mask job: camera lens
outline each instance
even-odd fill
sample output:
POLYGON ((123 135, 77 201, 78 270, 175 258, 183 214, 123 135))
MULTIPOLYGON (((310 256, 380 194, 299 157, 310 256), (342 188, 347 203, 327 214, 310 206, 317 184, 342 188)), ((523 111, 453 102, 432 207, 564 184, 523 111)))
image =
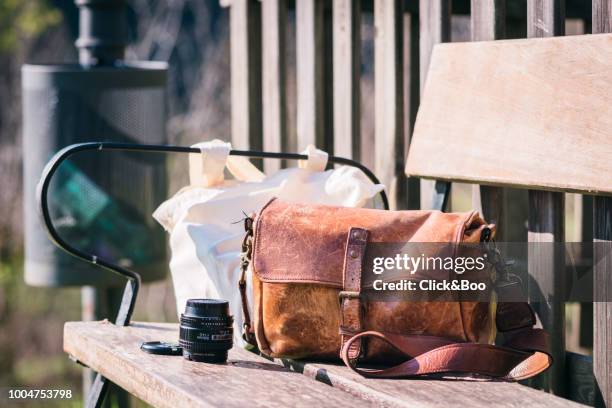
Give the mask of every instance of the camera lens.
POLYGON ((229 303, 223 300, 209 299, 191 299, 187 301, 185 312, 181 315, 180 324, 179 343, 183 350, 183 356, 189 360, 202 362, 219 363, 227 361, 228 351, 232 346, 233 332, 233 318, 229 313, 229 303))

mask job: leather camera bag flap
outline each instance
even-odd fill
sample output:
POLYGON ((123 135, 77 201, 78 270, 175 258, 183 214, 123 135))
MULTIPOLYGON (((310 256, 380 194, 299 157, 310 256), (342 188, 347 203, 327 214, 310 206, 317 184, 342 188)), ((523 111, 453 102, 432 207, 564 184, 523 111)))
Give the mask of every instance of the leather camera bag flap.
MULTIPOLYGON (((545 370, 551 364, 547 333, 540 329, 534 329, 535 318, 527 303, 495 303, 495 293, 486 301, 372 301, 363 298, 362 272, 366 248, 373 243, 479 243, 483 230, 493 235, 495 226, 486 224, 476 211, 465 213, 444 213, 437 211, 387 211, 289 203, 274 199, 267 204, 247 227, 244 249, 243 270, 251 267, 253 279, 253 317, 251 321, 244 295, 243 306, 246 316, 246 338, 253 343, 254 337, 261 352, 271 357, 329 359, 342 358, 349 367, 364 376, 390 378, 442 373, 475 374, 514 380, 528 378, 545 370), (357 367, 358 361, 397 364, 387 368, 370 369, 357 367), (492 345, 496 331, 504 331, 507 342, 502 346, 492 345)), ((485 280, 492 280, 494 267, 490 266, 486 270, 485 280)), ((241 293, 246 294, 244 276, 240 283, 241 293)))

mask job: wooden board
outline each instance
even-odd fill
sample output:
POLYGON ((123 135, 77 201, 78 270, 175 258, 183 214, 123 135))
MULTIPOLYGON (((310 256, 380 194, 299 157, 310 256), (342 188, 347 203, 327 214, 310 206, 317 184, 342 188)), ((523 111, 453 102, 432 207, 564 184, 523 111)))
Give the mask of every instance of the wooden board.
POLYGON ((230 45, 231 75, 231 139, 234 149, 246 149, 261 150, 262 146, 261 99, 261 88, 262 84, 261 69, 261 23, 260 2, 253 0, 228 0, 221 5, 230 6, 230 45))
POLYGON ((483 41, 503 38, 505 34, 506 0, 481 1, 477 0, 471 0, 471 35, 472 41, 483 41))
MULTIPOLYGON (((483 41, 496 40, 504 38, 505 32, 506 6, 505 0, 483 1, 471 0, 471 41, 483 41)), ((478 210, 488 222, 495 223, 497 227, 496 234, 496 239, 500 241, 505 239, 504 233, 507 227, 503 221, 505 201, 504 198, 504 190, 498 187, 474 185, 472 188, 472 207, 478 210)))
POLYGON ((97 371, 124 389, 153 406, 173 408, 182 407, 284 407, 288 406, 297 407, 329 406, 350 407, 371 406, 369 402, 323 384, 311 380, 243 349, 234 348, 230 352, 228 365, 219 365, 191 362, 179 356, 160 356, 143 353, 139 348, 140 342, 156 340, 177 341, 179 327, 175 324, 151 323, 136 323, 128 327, 120 327, 107 322, 68 322, 64 328, 64 350, 83 363, 97 371))
MULTIPOLYGON (((596 405, 612 407, 612 302, 594 302, 593 335, 593 367, 597 388, 596 405)), ((612 198, 606 197, 595 197, 593 201, 593 239, 600 242, 596 245, 595 260, 594 293, 597 299, 610 299, 612 292, 612 262, 609 256, 604 255, 610 253, 612 237, 612 198)), ((594 33, 608 33, 612 31, 612 4, 610 0, 593 0, 592 29, 594 33)))
MULTIPOLYGON (((419 0, 419 26, 420 32, 419 36, 420 48, 420 79, 419 83, 420 93, 422 97, 429 69, 432 52, 435 45, 442 42, 451 42, 451 0, 419 0)), ((450 186, 436 186, 429 180, 420 180, 420 209, 433 209, 439 202, 435 188, 448 189, 450 192, 450 186)), ((414 137, 414 128, 411 137, 411 145, 414 137)))
MULTIPOLYGON (((286 0, 266 0, 261 2, 262 34, 262 105, 263 127, 263 147, 265 151, 276 152, 288 151, 287 129, 286 122, 286 63, 285 58, 286 4, 286 0)), ((281 168, 282 161, 277 159, 264 159, 264 169, 267 174, 273 174, 281 168)))
MULTIPOLYGON (((528 272, 534 283, 528 286, 529 298, 543 300, 530 302, 544 329, 548 331, 551 337, 551 354, 555 364, 545 373, 532 381, 531 385, 562 396, 567 396, 567 377, 565 369, 565 304, 561 301, 565 287, 565 276, 560 272, 565 264, 564 254, 557 251, 544 251, 538 246, 532 246, 528 256, 528 272)), ((565 238, 564 211, 564 194, 556 192, 532 190, 528 192, 529 207, 528 222, 528 242, 563 242, 565 238)), ((551 37, 565 34, 565 8, 562 0, 527 0, 527 25, 528 37, 551 37)), ((537 106, 532 109, 546 110, 555 105, 556 101, 547 101, 546 105, 537 106)))
POLYGON ((334 155, 359 160, 361 154, 360 135, 360 92, 361 54, 360 50, 361 0, 337 0, 332 3, 333 25, 333 98, 334 155))
POLYGON ((374 18, 375 40, 374 44, 375 102, 374 128, 375 146, 375 172, 385 186, 392 210, 405 209, 406 187, 406 179, 402 171, 405 152, 405 144, 403 132, 403 80, 402 76, 403 66, 402 44, 403 36, 403 18, 402 3, 394 0, 381 0, 374 3, 374 18))
POLYGON ((326 135, 326 127, 325 118, 329 103, 326 97, 328 93, 325 87, 326 72, 330 67, 326 66, 325 44, 327 40, 325 34, 325 5, 323 1, 313 0, 303 0, 296 2, 296 71, 297 93, 297 142, 299 151, 305 149, 308 145, 312 144, 322 149, 326 149, 326 143, 330 140, 330 135, 326 135))
MULTIPOLYGON (((534 387, 544 389, 562 396, 567 396, 567 373, 565 369, 565 304, 562 300, 564 295, 566 276, 563 272, 565 264, 564 252, 556 249, 551 251, 549 246, 545 245, 529 245, 528 254, 528 270, 530 281, 527 286, 528 298, 543 327, 550 335, 550 346, 554 364, 548 371, 532 381, 534 387)), ((564 212, 564 198, 562 193, 545 191, 529 190, 528 242, 532 243, 547 242, 563 242, 565 237, 564 212)))
MULTIPOLYGON (((612 250, 612 198, 606 197, 594 197, 594 228, 593 235, 595 244, 594 251, 594 293, 595 299, 607 300, 612 298, 612 258, 610 254, 612 250)), ((612 302, 594 302, 594 322, 593 367, 598 393, 596 399, 598 406, 612 406, 612 302)))
POLYGON ((612 94, 608 91, 612 80, 612 35, 603 34, 539 39, 446 44, 437 45, 434 50, 406 167, 407 174, 414 176, 506 186, 612 195, 612 94))
POLYGON ((593 0, 592 5, 592 29, 593 33, 607 33, 612 32, 612 5, 610 0, 593 0))
POLYGON ((577 407, 581 405, 514 383, 502 382, 365 379, 341 365, 281 360, 271 361, 247 351, 235 348, 230 351, 230 362, 226 365, 214 365, 190 362, 180 357, 157 356, 144 353, 138 349, 141 342, 153 340, 176 341, 178 330, 177 324, 155 323, 136 323, 128 327, 119 327, 107 322, 68 322, 64 329, 64 350, 83 363, 100 372, 114 382, 139 398, 157 407, 210 406, 244 406, 246 402, 252 406, 333 406, 436 407, 460 406, 489 407, 493 404, 500 407, 577 407))
POLYGON ((344 366, 319 363, 307 363, 289 360, 277 360, 284 365, 305 375, 346 391, 354 395, 374 402, 377 406, 394 407, 437 407, 441 408, 456 407, 540 407, 544 408, 565 407, 582 407, 584 406, 516 383, 480 381, 443 381, 416 379, 412 380, 396 380, 366 379, 351 371, 344 366))

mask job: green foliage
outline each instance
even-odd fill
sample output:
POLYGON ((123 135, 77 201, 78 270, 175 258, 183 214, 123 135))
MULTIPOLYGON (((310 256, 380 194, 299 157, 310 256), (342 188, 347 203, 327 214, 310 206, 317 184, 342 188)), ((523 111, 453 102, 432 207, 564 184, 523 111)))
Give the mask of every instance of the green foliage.
POLYGON ((17 275, 15 271, 14 263, 19 261, 12 258, 11 262, 4 262, 0 261, 0 327, 7 318, 10 313, 11 304, 13 303, 15 295, 15 288, 17 285, 17 275))
POLYGON ((0 52, 9 52, 14 50, 20 42, 29 39, 35 38, 48 29, 60 23, 62 19, 61 13, 52 7, 44 0, 2 0, 0 3, 0 52))
POLYGON ((0 263, 0 287, 4 287, 9 285, 13 280, 13 276, 14 274, 12 272, 11 265, 7 263, 1 262, 0 263))

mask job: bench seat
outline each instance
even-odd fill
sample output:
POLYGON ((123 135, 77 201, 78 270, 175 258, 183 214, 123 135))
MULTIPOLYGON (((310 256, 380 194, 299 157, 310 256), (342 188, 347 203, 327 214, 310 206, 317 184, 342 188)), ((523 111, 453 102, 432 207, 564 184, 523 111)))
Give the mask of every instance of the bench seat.
POLYGON ((238 348, 230 350, 230 363, 226 365, 214 365, 190 362, 182 358, 146 354, 139 350, 139 344, 145 340, 177 341, 179 325, 163 323, 134 323, 128 327, 120 327, 107 322, 68 322, 64 330, 64 350, 79 361, 104 375, 111 381, 155 407, 222 406, 336 406, 442 407, 455 406, 489 407, 493 404, 503 407, 571 407, 580 405, 516 383, 471 381, 395 380, 365 379, 341 365, 281 360, 272 361, 238 348))

